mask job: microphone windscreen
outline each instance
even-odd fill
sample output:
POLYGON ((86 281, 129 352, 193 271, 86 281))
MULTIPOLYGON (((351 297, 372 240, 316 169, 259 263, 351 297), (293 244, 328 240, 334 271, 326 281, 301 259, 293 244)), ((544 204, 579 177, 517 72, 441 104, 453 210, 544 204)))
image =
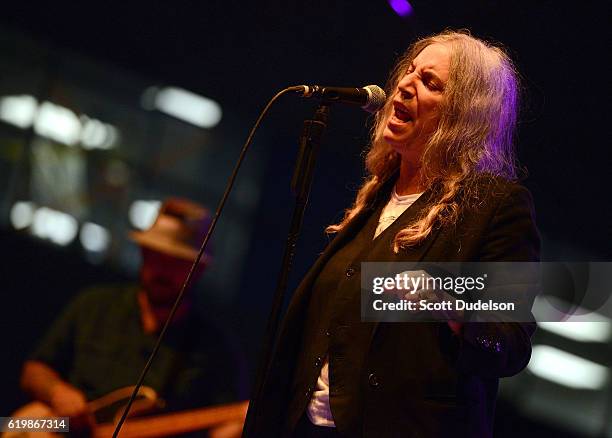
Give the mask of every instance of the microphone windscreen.
POLYGON ((368 85, 362 88, 366 89, 369 95, 367 103, 362 108, 368 112, 373 113, 379 110, 384 106, 386 99, 386 94, 384 90, 380 87, 376 85, 368 85))

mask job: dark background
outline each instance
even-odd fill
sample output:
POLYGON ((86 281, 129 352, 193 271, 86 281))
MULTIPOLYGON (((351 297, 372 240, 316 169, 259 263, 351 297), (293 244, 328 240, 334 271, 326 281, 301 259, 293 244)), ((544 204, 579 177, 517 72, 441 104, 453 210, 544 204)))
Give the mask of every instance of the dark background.
MULTIPOLYGON (((413 1, 414 14, 407 18, 398 17, 384 0, 307 2, 262 1, 258 2, 220 1, 192 2, 59 3, 37 4, 33 2, 5 3, 0 16, 0 37, 9 48, 12 38, 27 38, 50 54, 46 63, 53 64, 53 58, 85 57, 109 69, 96 88, 112 90, 120 87, 123 75, 179 86, 220 102, 227 115, 215 132, 224 142, 223 167, 228 169, 259 111, 274 93, 285 86, 303 83, 354 86, 376 83, 382 85, 396 58, 415 38, 447 28, 468 28, 477 36, 504 43, 522 74, 524 93, 517 145, 519 159, 530 170, 526 183, 535 197, 538 223, 544 242, 545 260, 610 260, 612 256, 609 132, 607 47, 609 2, 512 2, 490 1, 442 2, 413 1)), ((213 291, 213 308, 240 337, 251 362, 255 362, 267 309, 274 287, 291 208, 289 184, 301 121, 312 113, 313 104, 285 96, 271 112, 253 146, 253 167, 261 165, 262 177, 258 179, 260 194, 250 225, 245 261, 236 274, 240 285, 230 299, 219 298, 224 291, 213 291)), ((58 248, 6 227, 2 231, 3 251, 0 270, 6 288, 2 327, 6 337, 0 408, 4 416, 19 404, 17 379, 20 362, 56 312, 81 286, 102 281, 117 281, 134 274, 114 262, 92 265, 75 248, 58 248)), ((362 176, 362 151, 367 143, 367 116, 357 109, 334 107, 318 166, 292 279, 293 286, 325 245, 324 225, 337 220, 354 195, 362 176)), ((533 418, 518 409, 516 398, 508 397, 499 403, 498 436, 562 436, 563 415, 533 418)), ((197 174, 186 183, 200 188, 210 182, 209 175, 197 174)), ((220 185, 228 173, 215 176, 214 185, 220 185)), ((214 199, 201 195, 212 205, 214 199)))

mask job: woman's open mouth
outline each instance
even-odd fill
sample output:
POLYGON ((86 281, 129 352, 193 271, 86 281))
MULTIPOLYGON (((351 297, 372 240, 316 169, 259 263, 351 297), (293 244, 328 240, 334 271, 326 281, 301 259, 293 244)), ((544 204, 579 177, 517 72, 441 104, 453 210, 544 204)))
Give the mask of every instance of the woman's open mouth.
POLYGON ((400 121, 403 122, 407 122, 412 120, 412 119, 409 112, 404 108, 398 105, 397 104, 394 108, 394 117, 400 121))
POLYGON ((394 109, 389 120, 390 127, 401 125, 405 124, 412 121, 411 114, 406 107, 399 103, 394 103, 394 109))

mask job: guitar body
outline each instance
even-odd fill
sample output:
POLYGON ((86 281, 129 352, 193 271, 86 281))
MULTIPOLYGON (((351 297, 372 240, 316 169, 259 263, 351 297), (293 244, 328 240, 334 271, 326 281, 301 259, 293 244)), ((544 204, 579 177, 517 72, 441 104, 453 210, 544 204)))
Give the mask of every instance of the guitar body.
MULTIPOLYGON (((242 428, 248 405, 247 401, 152 416, 131 418, 137 415, 153 411, 160 404, 156 394, 152 389, 143 387, 139 393, 138 398, 134 403, 130 412, 130 417, 124 424, 119 435, 122 438, 143 438, 166 437, 201 430, 209 430, 209 436, 216 438, 236 438, 241 436, 242 428)), ((91 435, 96 438, 108 438, 112 437, 115 426, 132 391, 133 387, 127 387, 112 392, 107 395, 88 403, 89 409, 92 414, 114 408, 114 421, 96 424, 91 435)), ((57 416, 51 408, 42 402, 32 402, 22 407, 13 413, 11 417, 20 418, 53 418, 57 416)), ((59 438, 61 434, 42 432, 30 432, 18 430, 3 433, 0 438, 59 438)))

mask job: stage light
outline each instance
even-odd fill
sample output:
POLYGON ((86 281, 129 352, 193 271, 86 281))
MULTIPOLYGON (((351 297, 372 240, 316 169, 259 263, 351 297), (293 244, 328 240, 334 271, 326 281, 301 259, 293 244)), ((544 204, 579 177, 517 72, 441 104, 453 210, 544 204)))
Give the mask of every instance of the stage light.
POLYGON ((527 367, 530 372, 543 379, 565 386, 576 389, 595 390, 601 390, 606 384, 609 377, 608 369, 604 366, 567 352, 547 345, 537 345, 533 347, 531 359, 527 367))
POLYGON ((15 203, 11 209, 10 214, 10 221, 14 228, 19 229, 23 229, 29 227, 32 223, 34 215, 35 210, 35 206, 32 202, 26 201, 20 201, 15 203))
POLYGON ((50 102, 43 102, 40 107, 38 114, 34 123, 34 129, 37 134, 67 145, 74 145, 78 142, 80 137, 81 125, 78 117, 70 110, 59 105, 56 105, 50 102))
POLYGON ((602 343, 609 342, 612 338, 612 321, 607 317, 599 313, 571 303, 554 296, 539 296, 535 298, 532 310, 539 327, 546 331, 574 340, 582 342, 598 342, 602 343))
POLYGON ((82 124, 82 128, 80 136, 80 140, 84 149, 110 149, 115 146, 117 139, 117 129, 111 125, 107 124, 95 119, 90 118, 83 114, 80 118, 82 124))
POLYGON ((592 342, 605 343, 610 341, 611 337, 611 326, 610 322, 604 321, 563 321, 561 322, 539 322, 538 327, 544 330, 566 338, 582 342, 592 342))
POLYGON ((80 241, 84 248, 92 252, 102 252, 109 248, 111 238, 111 234, 107 229, 97 224, 89 222, 85 222, 81 227, 80 236, 80 241))
POLYGON ((222 111, 220 105, 211 99, 204 97, 183 89, 175 87, 167 87, 161 88, 155 87, 151 87, 144 91, 141 100, 143 108, 151 110, 156 109, 169 115, 202 128, 211 128, 215 126, 220 122, 222 115, 222 111))
POLYGON ((27 95, 19 95, 15 96, 7 96, 0 98, 0 119, 7 123, 11 124, 20 128, 25 129, 29 128, 33 123, 38 107, 38 102, 33 96, 27 95))
POLYGON ((45 207, 41 207, 35 211, 32 226, 32 233, 38 237, 49 240, 59 245, 63 246, 69 244, 76 236, 78 229, 78 223, 75 218, 68 214, 45 207))
POLYGON ((0 97, 0 120, 26 130, 34 123, 34 130, 39 135, 67 145, 74 145, 80 141, 83 149, 112 149, 118 142, 119 132, 116 127, 84 115, 77 117, 73 111, 59 105, 44 101, 39 107, 37 100, 32 96, 28 95, 18 95, 0 97))
POLYGON ((131 223, 136 229, 145 230, 151 227, 153 224, 161 206, 161 201, 151 200, 147 201, 143 200, 136 200, 131 204, 128 214, 131 223))
POLYGON ((115 126, 109 124, 105 124, 106 132, 106 141, 99 146, 102 149, 109 149, 114 147, 118 144, 119 140, 119 132, 118 128, 114 127, 115 126))
POLYGON ((406 17, 412 14, 413 10, 412 6, 410 4, 407 0, 388 0, 388 2, 391 7, 398 15, 402 17, 406 17))

